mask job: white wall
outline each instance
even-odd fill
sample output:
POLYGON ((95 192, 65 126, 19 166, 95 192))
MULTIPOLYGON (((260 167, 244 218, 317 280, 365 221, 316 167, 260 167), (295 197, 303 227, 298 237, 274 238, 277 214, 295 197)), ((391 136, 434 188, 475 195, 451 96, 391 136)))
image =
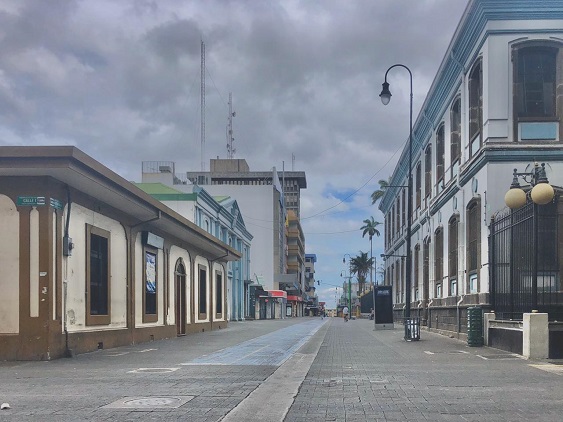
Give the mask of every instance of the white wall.
POLYGON ((221 195, 228 195, 236 199, 248 231, 253 235, 251 250, 250 277, 255 281, 254 274, 264 277, 264 289, 274 289, 274 270, 276 263, 274 263, 274 232, 273 228, 274 210, 273 204, 274 198, 273 185, 206 185, 204 189, 214 196, 221 195))
POLYGON ((19 332, 19 283, 20 279, 19 270, 19 214, 14 203, 6 196, 0 194, 0 240, 0 261, 2 268, 0 275, 0 312, 0 333, 13 334, 19 332))
POLYGON ((68 332, 94 329, 86 325, 86 304, 85 300, 86 278, 86 223, 110 232, 111 264, 110 270, 111 280, 110 290, 111 294, 111 323, 107 327, 95 325, 96 330, 107 328, 121 328, 126 327, 127 293, 126 285, 127 279, 126 239, 123 227, 116 221, 77 204, 72 203, 71 208, 69 234, 75 246, 70 257, 64 259, 63 266, 63 280, 67 280, 67 300, 66 307, 68 332))

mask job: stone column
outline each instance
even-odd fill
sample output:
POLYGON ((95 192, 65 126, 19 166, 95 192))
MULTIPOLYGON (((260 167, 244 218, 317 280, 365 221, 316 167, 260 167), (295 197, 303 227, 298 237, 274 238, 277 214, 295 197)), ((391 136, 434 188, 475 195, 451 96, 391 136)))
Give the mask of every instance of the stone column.
POLYGON ((523 356, 529 359, 547 359, 549 354, 549 336, 548 313, 538 313, 533 311, 532 313, 524 313, 523 318, 523 356))

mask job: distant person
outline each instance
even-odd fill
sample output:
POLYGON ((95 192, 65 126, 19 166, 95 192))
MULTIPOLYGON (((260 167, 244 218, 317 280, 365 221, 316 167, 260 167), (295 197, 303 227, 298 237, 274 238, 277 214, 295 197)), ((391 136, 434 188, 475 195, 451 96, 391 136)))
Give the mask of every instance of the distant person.
POLYGON ((346 305, 343 309, 343 317, 345 322, 349 321, 348 320, 349 314, 349 309, 346 305))

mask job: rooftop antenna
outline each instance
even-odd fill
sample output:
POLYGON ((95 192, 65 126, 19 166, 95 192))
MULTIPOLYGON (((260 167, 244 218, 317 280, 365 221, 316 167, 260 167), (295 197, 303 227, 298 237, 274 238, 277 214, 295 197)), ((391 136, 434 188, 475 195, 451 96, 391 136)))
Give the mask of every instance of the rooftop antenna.
POLYGON ((294 171, 295 163, 295 154, 292 153, 292 171, 294 171))
POLYGON ((227 159, 233 159, 235 154, 236 150, 233 146, 234 139, 233 135, 232 118, 236 116, 236 112, 233 112, 232 107, 232 93, 229 93, 229 103, 228 101, 229 111, 227 129, 227 134, 226 132, 227 140, 227 159))
POLYGON ((204 159, 205 153, 205 45, 203 41, 201 41, 201 85, 200 98, 201 120, 201 172, 205 171, 205 163, 204 159))

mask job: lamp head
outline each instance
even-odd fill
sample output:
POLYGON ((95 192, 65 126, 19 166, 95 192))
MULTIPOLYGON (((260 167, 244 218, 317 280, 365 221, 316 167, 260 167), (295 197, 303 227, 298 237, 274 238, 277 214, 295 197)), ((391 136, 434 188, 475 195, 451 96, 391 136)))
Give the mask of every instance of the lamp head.
POLYGON ((504 200, 506 205, 511 209, 517 209, 521 207, 526 204, 526 193, 519 187, 512 187, 505 195, 504 200))
POLYGON ((382 85, 382 90, 379 96, 380 96, 381 100, 384 105, 387 105, 390 101, 392 95, 389 89, 389 83, 385 82, 382 85))
POLYGON ((531 192, 531 197, 533 202, 539 205, 543 205, 547 204, 553 200, 555 193, 553 187, 548 183, 537 183, 533 188, 531 192))

